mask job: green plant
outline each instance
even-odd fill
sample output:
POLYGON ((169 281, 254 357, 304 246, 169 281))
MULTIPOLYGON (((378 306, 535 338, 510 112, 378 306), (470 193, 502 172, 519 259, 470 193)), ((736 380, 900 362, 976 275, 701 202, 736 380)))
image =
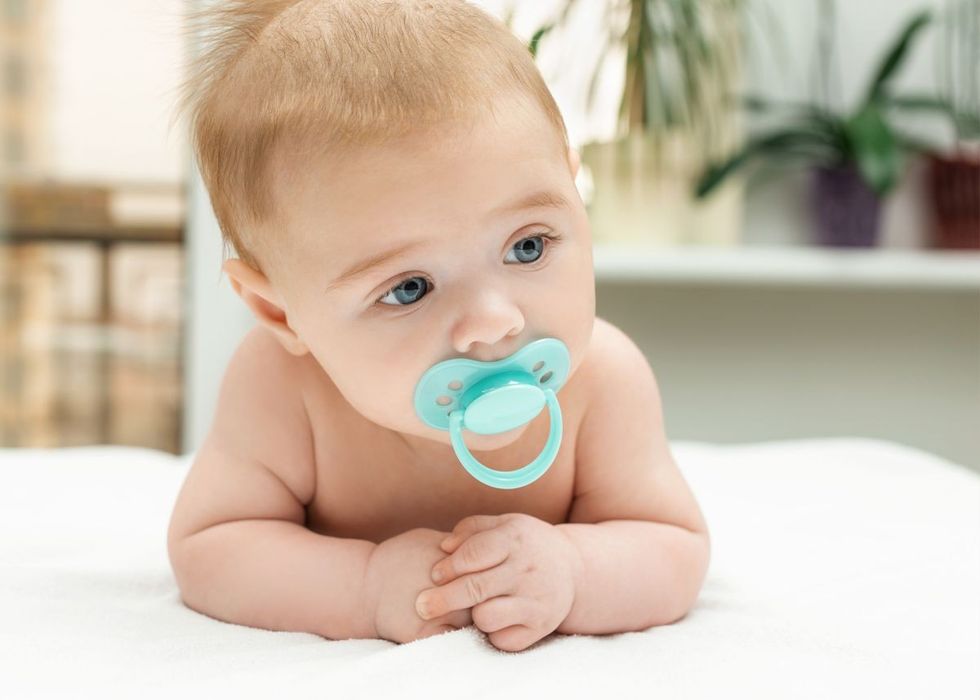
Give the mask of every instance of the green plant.
MULTIPOLYGON (((619 135, 642 134, 649 136, 655 150, 660 149, 666 136, 679 128, 691 132, 693 144, 703 151, 703 159, 725 151, 724 95, 732 93, 738 73, 738 50, 740 37, 735 19, 745 0, 617 0, 606 3, 599 62, 591 75, 586 104, 591 107, 605 57, 612 47, 626 45, 625 83, 618 114, 619 135)), ((536 56, 540 41, 552 30, 565 24, 572 9, 579 4, 579 0, 565 0, 558 17, 535 31, 527 47, 536 56)))
MULTIPOLYGON (((932 146, 903 132, 893 124, 893 113, 904 110, 933 111, 946 115, 955 114, 947 100, 917 96, 900 97, 892 94, 891 82, 905 60, 916 37, 933 20, 930 11, 922 11, 911 18, 881 60, 857 107, 851 113, 839 114, 826 105, 812 103, 790 104, 754 97, 744 98, 743 105, 750 111, 779 114, 789 118, 790 125, 750 137, 742 148, 730 157, 707 167, 695 187, 696 197, 704 198, 730 175, 758 157, 797 159, 829 165, 855 164, 863 180, 881 197, 894 189, 901 174, 905 155, 914 151, 931 150, 932 146)), ((957 113, 959 119, 967 119, 957 113)))

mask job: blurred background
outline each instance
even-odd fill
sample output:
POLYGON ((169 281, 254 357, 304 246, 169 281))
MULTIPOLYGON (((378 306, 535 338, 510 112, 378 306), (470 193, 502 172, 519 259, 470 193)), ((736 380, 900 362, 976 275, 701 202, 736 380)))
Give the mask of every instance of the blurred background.
MULTIPOLYGON (((729 443, 831 436, 875 437, 922 449, 980 470, 980 0, 482 0, 477 3, 506 22, 532 52, 565 117, 572 143, 584 158, 577 184, 589 210, 595 244, 597 314, 624 329, 644 351, 660 383, 668 438, 729 443)), ((254 319, 221 275, 221 237, 181 129, 169 124, 183 67, 197 40, 181 35, 185 13, 198 3, 174 0, 0 0, 0 447, 43 447, 121 443, 183 454, 196 449, 209 427, 219 383, 229 356, 254 319)))

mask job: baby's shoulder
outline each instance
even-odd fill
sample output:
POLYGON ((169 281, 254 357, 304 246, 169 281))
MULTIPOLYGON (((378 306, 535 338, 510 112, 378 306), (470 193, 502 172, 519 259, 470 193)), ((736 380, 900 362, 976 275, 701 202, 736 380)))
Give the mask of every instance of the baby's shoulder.
POLYGON ((264 394, 273 395, 279 401, 301 398, 308 356, 298 357, 288 352, 275 337, 273 333, 258 323, 250 329, 242 338, 229 363, 229 373, 233 373, 240 379, 249 379, 248 384, 259 399, 264 394))
POLYGON ((638 367, 649 369, 645 356, 632 339, 622 330, 610 322, 597 316, 594 320, 592 336, 581 366, 586 393, 608 390, 607 381, 625 372, 638 367))
POLYGON ((597 316, 594 321, 592 340, 589 347, 589 351, 596 354, 596 358, 600 359, 614 353, 630 348, 636 348, 634 341, 621 329, 605 319, 597 316))
POLYGON ((590 342, 580 368, 576 375, 579 386, 576 392, 585 406, 579 432, 588 421, 597 427, 591 433, 602 434, 606 421, 615 420, 620 421, 632 419, 623 415, 623 406, 632 405, 643 396, 645 400, 658 400, 657 381, 645 354, 623 330, 606 320, 596 317, 590 342))
POLYGON ((297 494, 308 496, 312 490, 313 476, 311 423, 304 394, 304 358, 290 354, 268 329, 257 324, 244 335, 230 358, 222 380, 208 441, 219 449, 267 465, 297 494))
POLYGON ((308 352, 300 356, 295 355, 287 351, 271 331, 258 323, 248 331, 243 338, 236 353, 244 356, 272 380, 264 383, 269 389, 280 392, 280 398, 292 397, 303 400, 307 391, 316 384, 322 384, 326 376, 312 354, 308 352))

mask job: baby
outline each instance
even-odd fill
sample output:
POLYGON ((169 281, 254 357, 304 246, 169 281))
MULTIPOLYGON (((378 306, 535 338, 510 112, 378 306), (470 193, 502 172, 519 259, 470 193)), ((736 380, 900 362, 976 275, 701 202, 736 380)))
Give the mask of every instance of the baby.
MULTIPOLYGON (((706 522, 668 449, 657 382, 642 353, 622 331, 595 316, 591 231, 575 182, 579 156, 569 147, 564 122, 526 47, 501 22, 464 0, 237 0, 197 14, 213 34, 185 83, 180 110, 190 110, 194 150, 225 240, 239 255, 223 264, 233 288, 259 321, 235 351, 222 381, 215 417, 177 498, 168 533, 168 554, 185 605, 217 619, 267 629, 311 632, 330 639, 377 638, 405 642, 473 624, 500 650, 521 651, 551 633, 597 634, 639 630, 676 621, 689 612, 701 589, 711 555, 706 522), (557 369, 513 382, 483 404, 483 417, 503 432, 464 430, 457 446, 451 430, 422 419, 415 392, 428 368, 450 359, 489 372, 522 357, 522 349, 545 338, 559 349, 557 369), (463 466, 467 452, 487 472, 503 477, 534 462, 549 466, 533 480, 491 485, 463 466), (556 453, 544 454, 552 436, 561 435, 556 453)), ((440 396, 447 417, 463 408, 440 396)))

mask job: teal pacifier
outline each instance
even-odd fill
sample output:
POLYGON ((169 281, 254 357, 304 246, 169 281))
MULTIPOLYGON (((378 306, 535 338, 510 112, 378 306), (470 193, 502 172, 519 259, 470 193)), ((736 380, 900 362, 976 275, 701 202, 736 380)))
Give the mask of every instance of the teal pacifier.
POLYGON ((562 417, 556 394, 567 379, 570 363, 569 353, 564 343, 556 338, 544 338, 530 343, 508 357, 490 363, 463 358, 454 358, 435 364, 423 374, 416 387, 414 401, 416 413, 429 426, 450 432, 451 443, 458 459, 472 476, 486 485, 502 489, 516 489, 532 483, 545 473, 556 457, 562 436, 562 417), (473 457, 462 438, 463 428, 479 434, 496 434, 512 430, 534 419, 547 403, 550 415, 550 434, 542 451, 531 463, 510 472, 488 468, 473 457))

